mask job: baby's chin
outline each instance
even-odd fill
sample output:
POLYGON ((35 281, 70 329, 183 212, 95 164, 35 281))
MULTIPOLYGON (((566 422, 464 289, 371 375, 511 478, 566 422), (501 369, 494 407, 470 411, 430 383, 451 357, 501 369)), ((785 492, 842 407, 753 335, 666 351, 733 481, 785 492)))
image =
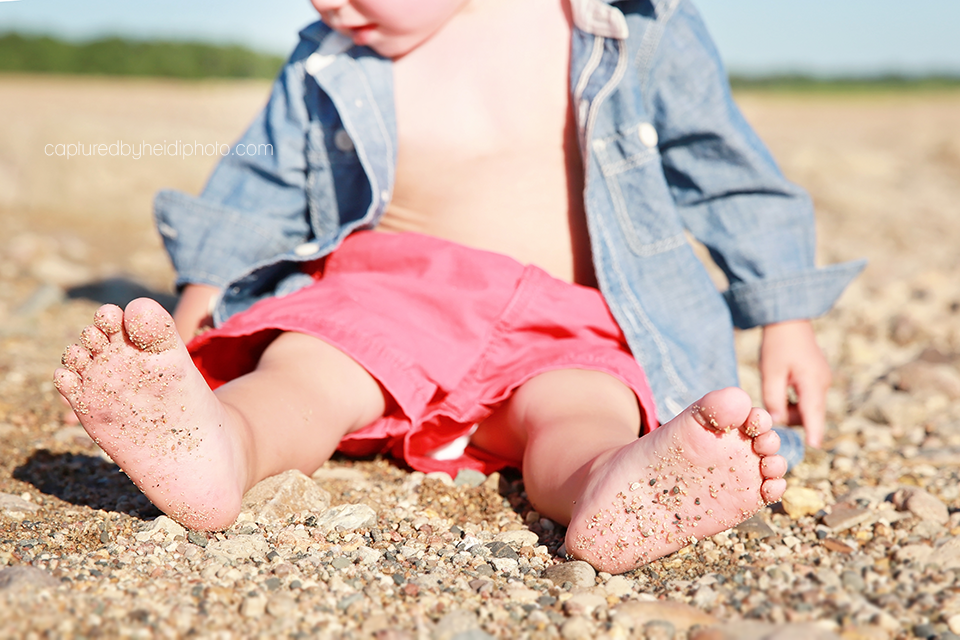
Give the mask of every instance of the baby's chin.
POLYGON ((391 59, 399 59, 411 52, 429 39, 430 34, 392 34, 384 31, 380 26, 366 30, 349 32, 341 32, 352 40, 356 45, 368 47, 383 57, 391 59))

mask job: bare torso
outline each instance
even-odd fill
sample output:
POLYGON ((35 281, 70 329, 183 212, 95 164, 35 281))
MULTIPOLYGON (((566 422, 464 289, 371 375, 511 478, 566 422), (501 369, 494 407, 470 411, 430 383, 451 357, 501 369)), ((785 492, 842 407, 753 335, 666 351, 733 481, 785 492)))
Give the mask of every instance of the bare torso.
POLYGON ((396 182, 391 202, 378 229, 385 231, 414 231, 509 255, 521 262, 535 264, 560 279, 595 287, 582 203, 583 175, 569 95, 570 17, 562 0, 486 0, 470 4, 428 42, 394 62, 395 96, 399 143, 396 182))

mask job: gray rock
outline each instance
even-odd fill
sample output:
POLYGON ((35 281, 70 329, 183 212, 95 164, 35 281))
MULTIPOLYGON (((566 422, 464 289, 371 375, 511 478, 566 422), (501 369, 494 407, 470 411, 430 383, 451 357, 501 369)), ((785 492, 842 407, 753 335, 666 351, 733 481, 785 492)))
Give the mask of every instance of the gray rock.
POLYGON ((900 511, 907 511, 921 519, 944 525, 950 520, 947 506, 933 495, 917 487, 908 487, 897 490, 893 496, 893 503, 900 511))
POLYGON ((815 572, 815 576, 818 582, 826 588, 839 588, 841 584, 840 576, 830 568, 820 568, 815 572))
POLYGON ((605 597, 599 594, 588 591, 585 591, 575 594, 563 603, 563 609, 565 613, 571 616, 582 616, 590 618, 596 610, 605 610, 607 607, 607 602, 605 597))
POLYGON ((700 586, 695 594, 692 601, 695 606, 702 609, 705 609, 713 606, 719 595, 709 586, 700 586))
POLYGON ((330 505, 330 495, 318 486, 316 482, 298 470, 291 470, 265 479, 250 489, 244 497, 240 514, 246 514, 249 519, 260 524, 274 524, 285 523, 292 515, 307 512, 321 512, 330 505))
POLYGON ((250 559, 265 560, 270 547, 262 535, 239 535, 234 538, 209 542, 206 548, 206 553, 210 556, 223 562, 235 563, 250 559))
POLYGON ((924 539, 937 539, 942 537, 946 531, 944 526, 936 522, 929 520, 920 520, 912 527, 911 532, 914 535, 924 539))
POLYGON ((748 534, 749 537, 763 539, 776 534, 773 530, 759 515, 754 515, 741 523, 734 528, 739 532, 748 534))
POLYGON ((372 565, 379 561, 381 557, 381 553, 377 550, 362 544, 357 550, 357 555, 358 563, 365 565, 372 565))
POLYGON ((836 505, 831 513, 823 517, 822 521, 824 525, 834 531, 842 531, 853 527, 867 520, 872 517, 872 512, 867 509, 851 507, 843 505, 836 505))
POLYGON ((960 569, 960 536, 949 538, 944 544, 937 546, 931 556, 931 561, 935 563, 942 570, 960 569))
POLYGON ((165 538, 172 538, 178 536, 185 536, 186 530, 182 526, 165 515, 161 515, 151 522, 140 532, 135 536, 138 541, 145 541, 150 539, 159 533, 165 538))
POLYGON ((898 367, 891 375, 895 386, 898 390, 913 394, 924 393, 942 393, 952 400, 960 399, 960 375, 955 368, 947 364, 919 359, 898 367))
POLYGON ((58 586, 59 582, 46 571, 27 565, 7 566, 0 571, 0 591, 20 591, 39 588, 52 588, 58 586))
POLYGON ((846 591, 863 592, 866 587, 864 579, 858 572, 851 570, 844 570, 840 575, 841 583, 846 591))
POLYGON ((583 561, 570 561, 565 563, 551 566, 544 570, 543 577, 558 585, 569 582, 575 586, 584 587, 595 586, 596 571, 592 566, 583 561))
POLYGON ((333 531, 352 531, 357 529, 374 527, 377 523, 377 514, 372 508, 364 504, 347 504, 334 507, 326 511, 317 518, 316 526, 325 533, 333 531))
POLYGON ((498 533, 493 537, 497 541, 504 542, 518 549, 524 546, 536 547, 539 543, 539 536, 535 533, 527 529, 523 529, 498 533))
POLYGON ((593 626, 585 618, 577 616, 572 618, 564 623, 560 629, 561 637, 565 640, 593 640, 597 635, 593 626))
POLYGON ((206 548, 209 542, 206 534, 200 532, 192 531, 187 531, 187 537, 188 541, 202 548, 206 548))
POLYGON ((12 516, 30 514, 34 513, 40 509, 40 506, 24 499, 16 495, 4 493, 0 493, 0 512, 12 516))
POLYGON ((461 469, 454 480, 454 485, 457 486, 475 487, 479 486, 487 479, 486 475, 478 471, 471 469, 461 469))
POLYGON ((518 560, 519 556, 514 548, 505 542, 496 540, 488 543, 485 546, 490 549, 492 557, 497 558, 508 558, 518 560))
POLYGON ((634 581, 622 575, 617 575, 609 578, 603 585, 604 591, 609 595, 619 598, 633 593, 634 581))
POLYGON ((519 568, 519 561, 511 558, 493 558, 489 561, 496 569, 498 572, 510 574, 515 573, 519 568))
POLYGON ((479 630, 479 624, 477 616, 474 612, 465 610, 454 610, 444 615, 437 623, 433 630, 432 635, 433 640, 452 640, 459 637, 461 634, 475 630, 479 630))
POLYGON ((656 620, 646 623, 643 627, 643 638, 646 640, 674 640, 676 634, 676 630, 674 626, 671 622, 664 620, 656 620))

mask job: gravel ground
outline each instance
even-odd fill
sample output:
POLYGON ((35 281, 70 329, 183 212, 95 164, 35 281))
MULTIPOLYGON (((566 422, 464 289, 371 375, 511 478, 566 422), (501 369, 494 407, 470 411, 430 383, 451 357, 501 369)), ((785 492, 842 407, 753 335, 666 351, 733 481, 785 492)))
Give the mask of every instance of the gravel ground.
MULTIPOLYGON (((742 104, 791 177, 810 188, 819 208, 821 254, 826 262, 868 256, 872 265, 817 328, 834 370, 827 441, 790 474, 786 497, 740 526, 620 577, 562 558, 563 529, 531 510, 517 474, 444 476, 413 473, 383 459, 334 459, 310 478, 291 471, 254 488, 236 525, 219 534, 191 534, 157 512, 78 427, 65 423, 50 377, 61 353, 103 300, 121 302, 146 291, 169 303, 170 269, 149 224, 149 196, 161 185, 196 190, 209 169, 208 160, 155 159, 146 164, 50 159, 41 153, 48 136, 155 136, 180 112, 190 135, 234 137, 262 99, 263 85, 51 80, 7 77, 0 82, 0 123, 21 122, 21 128, 0 124, 0 434, 5 454, 0 461, 0 637, 353 637, 450 639, 515 638, 875 639, 960 637, 960 215, 960 95, 955 93, 852 95, 742 95, 742 104), (125 121, 117 96, 139 109, 125 121)), ((738 335, 744 386, 757 397, 756 331, 738 335)))

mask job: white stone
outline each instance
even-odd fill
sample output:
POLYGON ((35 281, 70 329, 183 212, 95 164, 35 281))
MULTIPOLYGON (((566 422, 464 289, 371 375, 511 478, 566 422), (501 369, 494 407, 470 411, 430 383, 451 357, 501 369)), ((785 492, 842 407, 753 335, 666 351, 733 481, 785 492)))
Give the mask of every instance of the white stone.
POLYGON ((781 503, 785 512, 794 520, 807 515, 812 515, 824 508, 825 504, 824 500, 820 493, 812 489, 805 487, 793 486, 787 488, 782 496, 781 503))
POLYGON ((264 560, 270 547, 266 540, 260 535, 240 535, 234 538, 223 540, 211 541, 206 548, 206 554, 222 561, 235 562, 251 559, 264 560))
POLYGON ((960 635, 960 614, 956 614, 949 617, 946 621, 949 629, 952 633, 960 635))
POLYGON ((364 504, 347 504, 334 507, 321 514, 317 519, 316 525, 322 532, 339 531, 352 531, 357 529, 374 527, 377 523, 377 514, 372 508, 364 504))
POLYGON ((621 575, 611 577, 604 583, 603 588, 607 594, 619 598, 628 595, 633 592, 635 582, 621 575))
POLYGON ((508 531, 499 533, 494 536, 494 540, 504 542, 514 547, 519 548, 525 546, 536 547, 539 543, 539 536, 531 530, 520 530, 508 531))

